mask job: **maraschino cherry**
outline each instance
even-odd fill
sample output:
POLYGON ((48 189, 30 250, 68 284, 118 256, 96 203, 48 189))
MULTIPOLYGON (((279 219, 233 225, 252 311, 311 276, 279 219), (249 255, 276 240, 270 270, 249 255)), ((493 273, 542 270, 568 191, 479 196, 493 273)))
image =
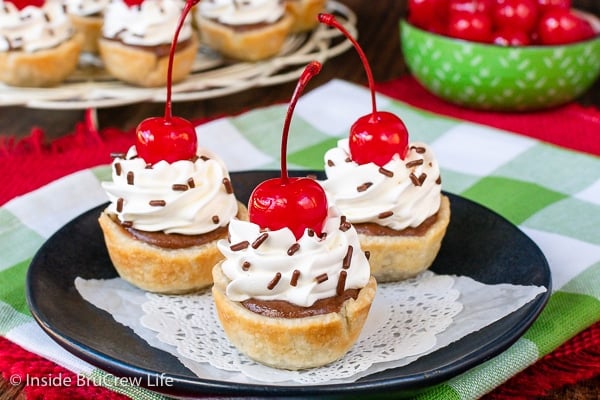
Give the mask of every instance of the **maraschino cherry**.
MULTIPOLYGON (((193 159, 197 150, 197 139, 195 129, 192 123, 184 118, 172 116, 172 102, 171 98, 172 86, 172 73, 175 50, 179 34, 187 15, 193 6, 201 0, 187 0, 179 20, 170 49, 167 76, 167 94, 164 117, 151 117, 142 121, 136 128, 136 147, 138 155, 149 164, 154 164, 162 160, 171 163, 175 161, 193 159)), ((140 4, 141 0, 126 0, 130 3, 140 4)))
POLYGON ((13 3, 18 10, 21 10, 28 6, 41 7, 43 7, 45 3, 45 0, 7 0, 8 2, 13 3))
POLYGON ((288 177, 286 157, 287 153, 287 143, 290 124, 294 108, 302 91, 311 78, 320 72, 321 64, 315 61, 307 65, 299 79, 288 108, 284 125, 281 146, 281 177, 267 180, 262 182, 255 188, 250 197, 248 207, 250 221, 258 225, 263 229, 276 230, 288 227, 298 240, 303 235, 306 229, 310 229, 320 236, 328 211, 327 199, 324 190, 314 179, 293 177, 288 177))
POLYGON ((371 162, 383 167, 396 153, 403 160, 408 148, 408 131, 402 120, 392 113, 383 111, 377 111, 373 76, 365 55, 361 48, 356 41, 344 27, 330 14, 320 13, 317 18, 320 22, 335 28, 342 32, 351 42, 357 50, 365 69, 371 91, 372 109, 371 113, 361 117, 351 126, 349 138, 349 144, 352 160, 362 165, 371 162))

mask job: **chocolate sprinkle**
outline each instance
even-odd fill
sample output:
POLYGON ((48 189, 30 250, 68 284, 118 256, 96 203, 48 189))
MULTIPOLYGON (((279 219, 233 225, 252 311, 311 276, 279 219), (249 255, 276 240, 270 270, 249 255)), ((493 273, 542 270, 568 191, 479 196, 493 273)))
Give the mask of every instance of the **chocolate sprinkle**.
POLYGON ((270 235, 266 232, 263 232, 252 244, 251 246, 253 249, 257 249, 268 237, 270 235))
POLYGON ((378 172, 385 176, 389 177, 393 177, 394 175, 395 174, 391 171, 382 167, 381 166, 378 170, 378 172))
POLYGON ((366 182, 356 188, 358 192, 363 192, 367 190, 367 189, 373 185, 373 183, 371 182, 366 182))
POLYGON ((296 242, 287 250, 287 254, 291 256, 295 254, 300 248, 300 244, 296 242))
POLYGON ((242 269, 245 271, 248 271, 251 265, 252 264, 248 261, 244 261, 242 265, 242 269))
POLYGON ((347 157, 345 160, 345 162, 349 163, 353 161, 352 160, 350 157, 347 157))
POLYGON ((149 203, 150 206, 158 206, 162 207, 166 206, 166 201, 164 200, 150 200, 149 203))
POLYGON ((116 209, 118 213, 122 212, 123 208, 124 199, 122 198, 118 198, 116 205, 116 209))
POLYGON ((422 154, 426 152, 426 149, 424 147, 416 146, 411 146, 411 149, 414 149, 418 154, 422 154))
POLYGON ((212 222, 215 224, 219 224, 220 220, 219 216, 218 215, 214 215, 213 217, 212 215, 212 222))
POLYGON ((419 180, 415 174, 413 173, 412 172, 409 176, 409 177, 414 185, 417 186, 421 186, 421 184, 419 180))
POLYGON ((335 163, 331 160, 327 160, 327 165, 330 167, 334 167, 335 165, 335 163))
POLYGON ((388 212, 383 212, 378 215, 378 218, 381 219, 387 218, 393 215, 393 211, 386 211, 388 212))
POLYGON ((208 161, 210 158, 204 155, 200 156, 199 158, 204 161, 208 161))
POLYGON ((187 183, 190 189, 191 188, 195 188, 195 183, 193 178, 189 178, 187 182, 187 183))
POLYGON ((339 297, 342 295, 345 289, 345 285, 347 274, 348 273, 344 270, 343 269, 340 273, 338 281, 336 288, 336 293, 339 297))
POLYGON ((313 237, 315 234, 314 230, 309 228, 307 229, 307 233, 309 237, 313 237))
POLYGON ((238 243, 237 243, 230 246, 230 250, 235 251, 239 251, 245 249, 250 245, 248 241, 243 241, 238 243))
POLYGON ((298 280, 300 276, 300 271, 296 269, 296 270, 293 271, 292 276, 290 281, 290 285, 296 287, 297 285, 298 280))
POLYGON ((269 283, 267 287, 270 290, 274 289, 274 288, 280 280, 282 275, 281 274, 280 272, 277 272, 274 277, 269 283))
POLYGON ((422 173, 419 177, 418 179, 420 184, 419 186, 421 186, 423 184, 427 177, 427 174, 426 173, 422 173))
POLYGON ((229 179, 225 177, 222 181, 223 184, 228 195, 233 193, 233 188, 229 179))
POLYGON ((370 254, 371 255, 370 251, 364 251, 364 254, 367 260, 371 259, 370 258, 370 254))
POLYGON ((442 183, 441 176, 438 176, 438 177, 435 182, 437 185, 438 183, 438 185, 442 183))
POLYGON ((343 269, 347 269, 350 267, 352 255, 353 253, 353 246, 349 245, 345 257, 344 257, 342 265, 343 269))
POLYGON ((327 273, 324 273, 316 277, 315 278, 315 279, 319 284, 324 282, 328 280, 328 276, 327 273))
POLYGON ((173 184, 172 186, 172 190, 175 191, 186 191, 188 190, 188 186, 185 184, 173 184))
POLYGON ((412 168, 418 166, 423 165, 424 161, 423 159, 417 159, 419 160, 414 160, 407 163, 406 162, 406 167, 408 168, 412 168))
POLYGON ((134 185, 134 175, 133 171, 129 171, 127 174, 127 184, 132 185, 134 185))

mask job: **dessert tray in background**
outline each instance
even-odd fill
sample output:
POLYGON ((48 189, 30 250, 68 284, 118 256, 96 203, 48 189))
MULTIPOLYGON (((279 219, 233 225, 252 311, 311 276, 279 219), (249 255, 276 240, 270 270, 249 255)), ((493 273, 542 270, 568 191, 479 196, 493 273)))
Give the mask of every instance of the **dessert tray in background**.
MULTIPOLYGON (((351 45, 338 31, 319 24, 312 32, 293 34, 288 37, 279 56, 259 62, 237 62, 224 58, 218 53, 204 46, 200 47, 192 72, 187 79, 173 86, 172 100, 176 102, 198 100, 222 96, 243 91, 252 87, 260 87, 278 84, 297 79, 308 62, 315 60, 323 63, 349 49, 351 45)), ((106 72, 99 57, 89 54, 84 54, 75 73, 59 86, 48 88, 30 88, 12 87, 0 84, 0 106, 20 105, 32 108, 51 109, 78 109, 111 107, 142 102, 164 102, 166 87, 152 88, 144 88, 133 86, 115 79, 106 72)), ((335 1, 329 1, 326 6, 327 12, 334 14, 347 30, 356 36, 356 14, 346 6, 335 1)))

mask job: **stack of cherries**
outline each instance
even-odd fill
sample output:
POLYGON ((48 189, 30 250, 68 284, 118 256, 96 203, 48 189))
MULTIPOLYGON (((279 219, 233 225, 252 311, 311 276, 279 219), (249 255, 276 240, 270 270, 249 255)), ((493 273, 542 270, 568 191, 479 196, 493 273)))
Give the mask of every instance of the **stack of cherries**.
POLYGON ((408 0, 408 21, 418 27, 439 34, 466 40, 508 46, 545 45, 557 45, 577 42, 593 38, 596 34, 589 21, 572 9, 571 0, 408 0))

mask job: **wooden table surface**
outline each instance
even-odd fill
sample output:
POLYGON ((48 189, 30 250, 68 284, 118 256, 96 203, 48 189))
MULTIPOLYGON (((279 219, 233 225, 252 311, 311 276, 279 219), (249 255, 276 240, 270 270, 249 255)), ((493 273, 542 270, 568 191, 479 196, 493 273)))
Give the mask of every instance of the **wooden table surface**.
MULTIPOLYGON (((375 81, 382 82, 397 78, 408 73, 406 66, 401 56, 398 28, 398 20, 406 15, 407 0, 337 0, 348 5, 358 16, 359 41, 371 63, 375 81)), ((253 108, 288 101, 296 82, 290 82, 274 86, 259 88, 210 100, 174 103, 173 114, 191 119, 238 113, 253 108)), ((10 107, 0 107, 0 135, 15 135, 19 137, 28 135, 32 127, 42 127, 47 135, 47 141, 72 131, 76 123, 83 120, 83 110, 68 111, 35 109, 16 106, 10 107)), ((159 116, 163 114, 164 103, 143 103, 96 110, 100 128, 109 126, 125 129, 133 128, 143 119, 150 116, 159 116)), ((349 51, 327 61, 321 73, 312 81, 310 86, 315 87, 334 78, 342 79, 366 85, 366 77, 355 52, 349 51)), ((589 381, 566 387, 551 394, 547 399, 598 399, 597 395, 600 381, 598 377, 589 381)), ((577 101, 585 105, 594 105, 600 109, 600 80, 577 101)), ((23 393, 0 378, 0 400, 23 399, 23 393)), ((573 0, 573 6, 600 16, 600 0, 573 0)))

